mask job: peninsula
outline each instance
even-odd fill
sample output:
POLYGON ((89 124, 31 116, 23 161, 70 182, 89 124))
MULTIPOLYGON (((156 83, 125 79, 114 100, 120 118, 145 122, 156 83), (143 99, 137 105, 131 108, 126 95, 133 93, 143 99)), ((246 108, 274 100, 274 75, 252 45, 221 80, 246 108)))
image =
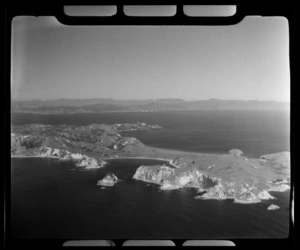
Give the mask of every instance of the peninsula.
MULTIPOLYGON (((147 158, 165 160, 173 167, 164 165, 146 166, 140 166, 132 177, 136 180, 158 184, 162 190, 169 190, 181 188, 195 188, 200 193, 194 199, 231 199, 239 203, 255 203, 267 199, 275 199, 268 191, 286 191, 290 189, 290 153, 286 152, 264 155, 257 159, 249 159, 243 156, 243 152, 237 149, 229 150, 228 154, 212 154, 196 153, 172 150, 149 147, 133 137, 126 137, 122 135, 122 131, 161 129, 160 125, 149 125, 145 123, 140 122, 133 124, 91 124, 86 126, 64 125, 45 125, 39 124, 17 125, 12 127, 11 140, 11 157, 52 157, 62 160, 74 160, 77 166, 89 169, 104 167, 108 159, 127 158, 147 158)), ((118 177, 109 179, 114 185, 118 177)))

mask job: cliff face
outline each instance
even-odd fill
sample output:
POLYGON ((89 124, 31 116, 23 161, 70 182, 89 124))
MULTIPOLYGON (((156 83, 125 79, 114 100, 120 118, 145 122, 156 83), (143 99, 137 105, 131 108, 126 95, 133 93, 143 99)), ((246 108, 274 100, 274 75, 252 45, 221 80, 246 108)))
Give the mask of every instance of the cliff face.
POLYGON ((84 167, 86 169, 95 169, 103 167, 106 163, 106 162, 100 159, 96 159, 83 154, 77 153, 72 153, 67 150, 62 150, 54 148, 44 147, 43 147, 39 149, 39 152, 36 152, 36 156, 43 157, 50 157, 57 158, 61 160, 72 160, 76 161, 76 166, 80 167, 84 167))
POLYGON ((217 186, 220 180, 220 179, 216 177, 195 169, 179 172, 174 168, 163 166, 155 165, 157 166, 142 166, 137 169, 133 177, 134 179, 159 184, 161 189, 168 189, 168 190, 181 188, 184 187, 192 187, 197 188, 201 191, 217 186))
POLYGON ((164 166, 154 165, 156 166, 142 166, 137 169, 132 179, 134 179, 157 184, 160 185, 160 189, 165 190, 170 190, 188 187, 196 188, 202 194, 194 198, 197 199, 232 199, 238 203, 256 203, 262 200, 275 199, 268 191, 286 191, 290 188, 288 184, 285 184, 272 181, 266 181, 268 188, 264 189, 258 185, 257 186, 255 181, 251 183, 244 182, 237 178, 232 177, 232 181, 226 181, 220 176, 216 176, 213 174, 194 168, 181 169, 164 166))

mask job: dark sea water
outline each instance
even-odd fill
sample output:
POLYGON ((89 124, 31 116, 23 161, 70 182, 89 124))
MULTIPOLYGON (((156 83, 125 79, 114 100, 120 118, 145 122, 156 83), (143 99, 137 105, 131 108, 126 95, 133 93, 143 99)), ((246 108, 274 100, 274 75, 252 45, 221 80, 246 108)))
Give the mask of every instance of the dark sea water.
POLYGON ((62 162, 52 159, 30 158, 25 159, 15 158, 13 162, 12 181, 12 236, 18 238, 38 238, 103 239, 121 238, 125 239, 186 238, 194 239, 229 238, 257 238, 288 237, 289 200, 288 193, 272 193, 279 199, 250 205, 236 204, 229 200, 224 201, 212 200, 197 200, 193 198, 198 193, 193 189, 184 189, 169 191, 160 191, 158 185, 141 182, 131 179, 136 169, 143 164, 153 164, 162 163, 161 161, 147 160, 112 160, 108 166, 101 169, 85 171, 75 167, 72 163, 62 162), (97 181, 105 176, 106 172, 112 172, 122 180, 113 187, 102 188, 96 185, 97 181), (267 207, 272 203, 280 206, 280 210, 268 211, 267 207))
MULTIPOLYGON (((76 167, 72 162, 61 162, 54 159, 38 158, 12 158, 12 183, 11 203, 12 235, 15 238, 50 238, 91 239, 153 239, 157 238, 200 239, 220 238, 224 239, 251 238, 283 238, 289 235, 289 192, 281 193, 272 193, 277 199, 249 205, 234 203, 230 200, 223 201, 211 200, 197 200, 193 198, 198 193, 193 189, 184 189, 168 191, 160 191, 158 185, 133 180, 132 176, 140 165, 162 164, 162 161, 136 159, 134 160, 111 160, 107 166, 100 169, 86 171, 76 167), (95 184, 109 172, 115 173, 121 181, 113 187, 103 189, 95 184), (279 205, 280 209, 272 211, 266 209, 271 204, 279 205)), ((94 114, 58 115, 13 115, 13 124, 37 123, 52 124, 76 124, 105 123, 109 124, 139 121, 164 126, 161 130, 131 132, 125 133, 136 137, 148 145, 201 152, 226 152, 231 148, 240 148, 249 156, 259 156, 263 154, 289 150, 289 114, 281 111, 248 111, 244 112, 232 111, 193 111, 179 112, 142 113, 116 113, 94 114)))

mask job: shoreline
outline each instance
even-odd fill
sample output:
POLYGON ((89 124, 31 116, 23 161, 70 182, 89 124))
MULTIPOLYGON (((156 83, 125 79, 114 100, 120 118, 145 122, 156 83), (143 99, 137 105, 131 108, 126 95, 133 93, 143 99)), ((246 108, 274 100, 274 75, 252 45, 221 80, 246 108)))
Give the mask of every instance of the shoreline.
MULTIPOLYGON (((157 157, 136 156, 132 156, 128 157, 124 156, 125 157, 120 157, 116 158, 112 157, 107 157, 102 159, 105 163, 102 165, 100 165, 96 168, 86 168, 86 170, 102 168, 105 167, 108 162, 106 161, 119 160, 138 160, 136 159, 153 160, 162 161, 168 163, 169 167, 175 169, 171 171, 177 171, 176 168, 180 171, 176 173, 181 173, 180 167, 176 166, 176 164, 171 164, 172 159, 157 157)), ((231 195, 227 197, 221 196, 219 197, 214 194, 210 197, 200 195, 196 195, 193 199, 210 200, 229 200, 233 199, 233 202, 239 204, 253 204, 262 202, 264 200, 268 200, 273 198, 271 197, 263 198, 256 194, 255 199, 245 200, 241 199, 237 197, 231 197, 231 195)), ((147 183, 158 185, 159 190, 171 190, 185 188, 186 186, 179 185, 171 186, 171 188, 167 188, 162 184, 152 180, 145 178, 140 179, 133 176, 133 179, 147 183)), ((76 161, 76 159, 65 159, 55 156, 11 156, 11 158, 46 158, 55 159, 63 161, 76 161)), ((268 188, 262 188, 263 191, 269 192, 280 193, 278 192, 284 193, 288 193, 290 196, 290 188, 283 190, 268 190, 268 188)), ((141 166, 148 167, 152 166, 146 166, 142 165, 136 169, 139 170, 141 166)), ((193 172, 189 173, 193 175, 193 172)), ((199 171, 203 171, 203 169, 199 171)), ((213 173, 210 174, 214 175, 213 173)), ((196 187, 193 188, 197 189, 196 187)), ((156 169, 155 172, 156 174, 156 169)))
MULTIPOLYGON (((153 153, 153 150, 158 151, 157 154, 162 154, 179 155, 175 157, 196 157, 211 156, 211 157, 216 156, 228 156, 231 154, 227 153, 199 152, 189 151, 179 150, 175 149, 161 148, 150 146, 143 144, 144 148, 145 147, 153 153)), ((172 161, 174 157, 172 158, 153 157, 149 156, 121 156, 116 158, 112 157, 107 157, 102 159, 104 160, 123 159, 145 159, 158 160, 167 161, 171 165, 175 167, 174 165, 170 163, 171 160, 172 161)), ((37 156, 15 155, 11 155, 11 158, 58 158, 60 157, 52 156, 37 156)), ((242 155, 237 157, 238 158, 251 160, 260 159, 260 157, 254 158, 256 157, 248 157, 243 153, 242 155)), ((291 152, 287 151, 285 151, 289 153, 291 152)), ((272 153, 267 153, 270 154, 274 154, 272 153)))
POLYGON ((11 158, 48 158, 61 159, 59 157, 53 156, 24 156, 26 155, 22 156, 17 156, 19 155, 15 156, 12 156, 11 154, 11 158))
MULTIPOLYGON (((83 167, 87 170, 102 168, 117 160, 139 160, 136 165, 139 165, 132 179, 134 179, 159 185, 161 190, 169 190, 187 187, 196 187, 199 191, 204 190, 209 191, 200 199, 221 199, 235 197, 237 203, 250 203, 273 198, 267 191, 281 192, 291 189, 289 185, 274 182, 281 182, 290 178, 290 152, 285 151, 248 159, 241 150, 234 148, 224 152, 194 152, 177 149, 169 149, 146 145, 134 137, 127 137, 128 133, 119 134, 116 128, 119 124, 112 125, 102 124, 76 127, 70 126, 55 127, 36 124, 17 128, 15 133, 11 134, 11 162, 13 166, 13 158, 41 158, 56 159, 55 162, 69 162, 79 167, 83 167), (28 138, 28 134, 39 134, 28 138), (146 162, 148 160, 154 162, 146 162)), ((153 128, 158 125, 149 126, 144 123, 126 124, 125 129, 130 129, 142 127, 153 128)))
MULTIPOLYGON (((140 159, 151 160, 164 161, 168 163, 170 165, 175 168, 178 168, 175 165, 170 163, 171 160, 172 162, 172 159, 158 158, 144 157, 120 157, 116 158, 103 158, 104 161, 111 160, 115 160, 130 159, 134 160, 135 159, 140 159)), ((62 159, 58 157, 54 156, 11 156, 11 158, 50 158, 55 159, 68 161, 66 160, 75 161, 77 160, 75 159, 62 159)))
MULTIPOLYGON (((229 155, 229 151, 230 149, 226 152, 218 152, 220 153, 214 152, 209 152, 191 151, 187 151, 179 149, 161 148, 159 147, 149 146, 145 144, 144 144, 146 147, 152 150, 155 149, 153 150, 165 151, 165 153, 176 154, 180 154, 184 155, 185 154, 190 155, 194 155, 200 157, 205 155, 216 156, 222 156, 229 155)), ((240 156, 239 156, 240 158, 255 159, 259 159, 260 157, 261 156, 256 157, 251 155, 248 155, 243 152, 244 153, 240 156)), ((267 154, 271 154, 273 153, 269 153, 267 154)), ((276 153, 278 152, 273 152, 276 153)))
POLYGON ((170 163, 172 160, 172 159, 159 158, 147 157, 119 157, 115 158, 105 158, 103 159, 104 161, 109 160, 116 160, 121 159, 119 160, 126 159, 124 160, 129 159, 139 159, 152 160, 163 161, 168 162, 168 164, 175 168, 177 168, 174 164, 170 163))
POLYGON ((188 151, 177 149, 159 148, 160 147, 149 146, 145 144, 142 144, 146 147, 151 150, 159 150, 160 152, 164 151, 164 153, 177 154, 185 154, 198 156, 207 155, 220 155, 225 156, 223 155, 227 155, 230 153, 225 153, 203 152, 192 151, 188 151))

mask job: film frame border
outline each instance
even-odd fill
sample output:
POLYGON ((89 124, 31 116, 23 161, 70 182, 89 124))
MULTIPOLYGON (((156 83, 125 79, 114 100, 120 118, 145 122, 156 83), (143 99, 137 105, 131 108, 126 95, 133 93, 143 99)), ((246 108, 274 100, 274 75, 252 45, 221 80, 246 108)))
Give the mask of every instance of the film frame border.
MULTIPOLYGON (((290 119, 291 123, 290 132, 291 166, 291 182, 290 211, 291 209, 295 185, 294 186, 296 172, 295 171, 295 111, 296 103, 295 69, 295 4, 282 3, 274 3, 271 5, 264 5, 258 1, 251 1, 251 3, 241 3, 237 1, 202 1, 196 5, 236 5, 237 9, 235 15, 228 17, 192 17, 186 16, 183 12, 183 5, 193 5, 196 3, 172 4, 162 4, 165 5, 177 5, 177 10, 175 16, 163 17, 138 17, 126 16, 123 12, 123 5, 142 5, 125 3, 124 4, 102 3, 100 5, 116 5, 117 7, 117 12, 114 16, 92 17, 76 17, 64 15, 63 5, 81 5, 75 4, 68 4, 54 5, 50 6, 46 4, 34 5, 5 5, 5 82, 3 96, 5 110, 4 115, 4 157, 4 239, 4 247, 28 247, 32 248, 49 247, 61 247, 65 241, 74 239, 11 239, 10 216, 10 189, 11 185, 10 178, 11 174, 10 161, 10 150, 8 145, 10 145, 10 124, 11 118, 10 105, 10 90, 11 68, 10 60, 11 56, 11 21, 16 16, 55 16, 59 22, 65 25, 146 25, 224 25, 232 25, 237 24, 242 21, 245 16, 281 16, 287 18, 289 27, 289 49, 290 71, 290 85, 291 100, 290 119)), ((295 239, 294 222, 291 217, 290 213, 290 227, 288 239, 228 239, 235 243, 236 247, 259 247, 263 246, 270 247, 287 247, 295 245, 295 239)), ((201 240, 199 239, 167 239, 174 242, 177 247, 181 247, 186 240, 201 240)), ((106 239, 113 241, 116 247, 121 247, 124 242, 129 239, 106 239)), ((99 5, 94 1, 86 1, 83 5, 99 5)), ((151 2, 145 5, 161 5, 162 3, 151 2)))

